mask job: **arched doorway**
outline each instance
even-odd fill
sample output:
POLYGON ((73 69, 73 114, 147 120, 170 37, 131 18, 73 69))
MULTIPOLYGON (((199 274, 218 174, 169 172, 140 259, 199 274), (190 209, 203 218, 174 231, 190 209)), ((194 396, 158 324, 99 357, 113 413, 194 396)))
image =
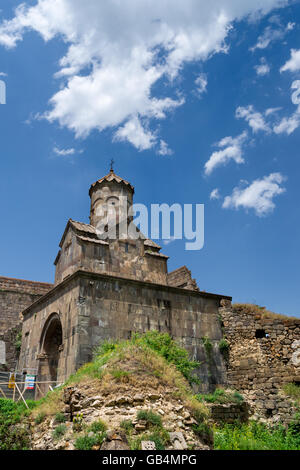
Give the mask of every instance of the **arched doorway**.
POLYGON ((61 321, 59 316, 57 313, 53 313, 47 320, 44 326, 40 341, 39 368, 39 380, 42 382, 56 382, 58 379, 58 371, 60 355, 62 344, 63 334, 61 321))

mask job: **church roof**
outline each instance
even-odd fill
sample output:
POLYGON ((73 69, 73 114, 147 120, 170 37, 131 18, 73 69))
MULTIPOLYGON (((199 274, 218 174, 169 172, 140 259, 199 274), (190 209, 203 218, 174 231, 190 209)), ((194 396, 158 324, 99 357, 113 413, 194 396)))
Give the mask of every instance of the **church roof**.
POLYGON ((104 182, 117 182, 117 183, 126 185, 134 194, 134 188, 129 182, 115 174, 113 170, 111 170, 110 173, 105 176, 91 185, 90 192, 91 194, 91 190, 96 186, 104 182))
MULTIPOLYGON (((70 225, 78 232, 79 232, 89 238, 85 238, 86 241, 91 241, 96 242, 98 239, 100 244, 109 244, 106 242, 100 241, 98 238, 96 228, 92 225, 76 221, 69 219, 60 243, 61 248, 70 225)), ((144 239, 144 243, 145 247, 152 248, 159 250, 162 248, 152 240, 148 239, 141 233, 141 238, 144 239)), ((83 239, 85 237, 79 237, 83 239)))

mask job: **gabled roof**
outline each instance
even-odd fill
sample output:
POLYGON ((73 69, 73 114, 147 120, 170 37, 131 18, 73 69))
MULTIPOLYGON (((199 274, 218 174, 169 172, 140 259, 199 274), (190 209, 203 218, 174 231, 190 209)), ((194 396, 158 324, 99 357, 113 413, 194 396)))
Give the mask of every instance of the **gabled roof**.
POLYGON ((75 221, 71 219, 70 218, 67 224, 61 240, 59 246, 62 247, 65 238, 70 226, 77 231, 90 237, 96 237, 97 235, 95 227, 91 225, 75 221))
MULTIPOLYGON (((92 225, 76 221, 69 219, 64 232, 61 240, 59 246, 62 247, 65 238, 69 228, 71 226, 75 231, 81 233, 77 236, 84 241, 100 242, 98 244, 108 245, 108 242, 103 241, 98 238, 96 228, 92 225)), ((135 228, 140 232, 140 238, 144 240, 145 249, 150 248, 160 251, 161 247, 152 240, 146 238, 140 231, 138 227, 135 228)))
POLYGON ((89 193, 91 196, 91 192, 94 187, 104 182, 116 182, 119 184, 123 184, 130 188, 133 193, 134 193, 134 188, 129 182, 115 174, 113 170, 111 170, 110 173, 105 176, 91 185, 91 187, 89 193))

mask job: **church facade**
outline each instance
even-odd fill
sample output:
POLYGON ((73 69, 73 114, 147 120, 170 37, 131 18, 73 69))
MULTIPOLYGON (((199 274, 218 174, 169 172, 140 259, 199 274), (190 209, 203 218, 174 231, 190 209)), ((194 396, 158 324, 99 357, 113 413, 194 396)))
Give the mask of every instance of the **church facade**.
POLYGON ((97 228, 102 218, 106 218, 112 206, 117 216, 117 224, 122 218, 121 198, 126 198, 129 210, 133 202, 134 187, 111 170, 109 174, 92 185, 89 192, 91 200, 90 224, 69 220, 63 234, 55 263, 56 269, 55 282, 44 295, 40 296, 23 311, 22 332, 22 343, 18 366, 23 372, 35 370, 39 381, 64 381, 81 366, 92 359, 94 349, 104 340, 115 339, 129 339, 134 332, 142 333, 151 330, 167 332, 187 349, 193 359, 202 363, 197 372, 202 381, 201 390, 207 391, 226 383, 226 366, 218 345, 223 335, 218 312, 223 300, 230 303, 230 297, 201 292, 188 269, 183 267, 169 273, 167 263, 169 258, 161 252, 161 246, 141 235, 137 240, 130 237, 100 238, 97 228), (203 340, 209 337, 213 347, 212 354, 208 359, 203 340))

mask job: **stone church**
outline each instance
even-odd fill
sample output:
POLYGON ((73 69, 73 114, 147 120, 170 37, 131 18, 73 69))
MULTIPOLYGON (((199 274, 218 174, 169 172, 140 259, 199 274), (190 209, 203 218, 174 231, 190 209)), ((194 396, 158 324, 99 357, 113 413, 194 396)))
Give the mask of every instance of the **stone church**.
POLYGON ((127 339, 135 332, 145 332, 152 329, 168 333, 189 351, 191 357, 201 363, 198 373, 202 381, 201 390, 206 391, 226 382, 226 366, 218 345, 223 335, 218 311, 223 301, 230 304, 231 298, 201 291, 185 266, 168 273, 168 257, 162 253, 159 245, 141 235, 138 239, 100 238, 97 231, 99 219, 113 206, 120 220, 121 210, 120 200, 126 196, 129 208, 133 203, 134 188, 129 182, 115 174, 112 168, 109 174, 92 184, 89 193, 91 199, 90 224, 69 220, 63 233, 55 263, 56 271, 54 285, 4 278, 0 278, 0 346, 9 348, 11 331, 19 322, 22 311, 22 342, 17 367, 22 372, 35 371, 40 381, 57 381, 61 383, 80 367, 92 359, 94 350, 102 341, 116 338, 127 339), (209 336, 212 346, 212 354, 208 356, 202 340, 209 336))

